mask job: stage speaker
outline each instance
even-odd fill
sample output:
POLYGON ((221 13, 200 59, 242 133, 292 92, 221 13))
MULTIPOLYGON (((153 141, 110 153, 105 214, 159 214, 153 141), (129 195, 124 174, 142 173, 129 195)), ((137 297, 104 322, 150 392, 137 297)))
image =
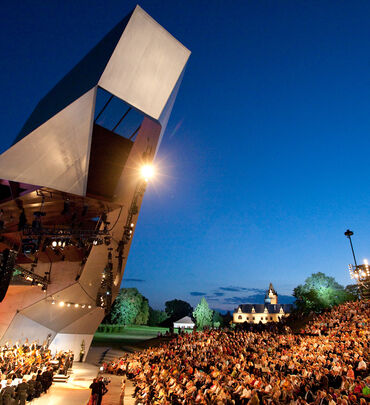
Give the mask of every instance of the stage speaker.
POLYGON ((9 249, 5 249, 0 255, 0 302, 2 302, 7 292, 12 276, 17 253, 9 249))

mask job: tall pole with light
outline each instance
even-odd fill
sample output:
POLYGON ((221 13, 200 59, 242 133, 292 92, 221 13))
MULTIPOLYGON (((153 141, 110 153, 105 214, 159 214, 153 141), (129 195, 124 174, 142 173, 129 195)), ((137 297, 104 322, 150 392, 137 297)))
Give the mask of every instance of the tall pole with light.
POLYGON ((353 256, 355 265, 349 264, 349 270, 351 278, 355 280, 359 288, 362 298, 370 298, 370 268, 367 260, 365 259, 363 264, 358 265, 356 259, 351 237, 354 233, 351 230, 347 229, 344 234, 348 238, 350 242, 351 249, 353 256))
POLYGON ((344 234, 348 239, 349 239, 352 252, 354 260, 355 265, 357 268, 357 263, 354 251, 352 242, 351 237, 354 233, 350 230, 348 228, 344 234))

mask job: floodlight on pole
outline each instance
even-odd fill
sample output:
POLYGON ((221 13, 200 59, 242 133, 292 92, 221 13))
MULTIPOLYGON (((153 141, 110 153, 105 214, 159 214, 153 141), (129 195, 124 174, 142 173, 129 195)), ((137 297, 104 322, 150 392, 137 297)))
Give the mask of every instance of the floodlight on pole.
POLYGON ((349 271, 351 279, 354 279, 359 287, 361 296, 364 298, 369 298, 370 294, 370 267, 367 260, 365 259, 363 264, 358 265, 356 259, 352 243, 351 236, 353 236, 353 232, 348 229, 344 234, 349 240, 354 260, 355 265, 349 264, 349 271))
POLYGON ((357 268, 357 263, 353 247, 352 243, 351 236, 353 236, 354 233, 350 230, 348 228, 344 234, 348 239, 349 239, 352 252, 354 260, 355 265, 357 268))

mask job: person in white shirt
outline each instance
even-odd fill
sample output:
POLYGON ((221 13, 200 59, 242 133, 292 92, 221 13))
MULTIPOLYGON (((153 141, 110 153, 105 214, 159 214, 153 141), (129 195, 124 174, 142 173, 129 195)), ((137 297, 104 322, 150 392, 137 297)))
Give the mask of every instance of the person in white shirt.
POLYGON ((358 367, 357 365, 357 370, 361 371, 365 371, 367 369, 367 365, 365 361, 364 362, 363 357, 360 357, 359 360, 358 367))

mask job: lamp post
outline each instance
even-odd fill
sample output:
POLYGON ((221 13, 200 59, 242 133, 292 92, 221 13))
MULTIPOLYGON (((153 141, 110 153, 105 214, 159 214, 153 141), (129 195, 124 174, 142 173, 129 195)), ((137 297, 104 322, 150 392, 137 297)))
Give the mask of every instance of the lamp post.
POLYGON ((343 234, 349 239, 352 252, 354 260, 355 265, 357 268, 357 264, 355 255, 352 242, 351 237, 354 233, 351 230, 347 229, 347 231, 343 234))
POLYGON ((344 234, 349 240, 354 260, 355 266, 351 264, 349 266, 349 270, 351 279, 355 279, 359 287, 362 298, 368 298, 370 293, 370 268, 368 263, 365 259, 363 264, 358 265, 356 259, 351 238, 353 236, 353 232, 350 230, 348 228, 344 234))

